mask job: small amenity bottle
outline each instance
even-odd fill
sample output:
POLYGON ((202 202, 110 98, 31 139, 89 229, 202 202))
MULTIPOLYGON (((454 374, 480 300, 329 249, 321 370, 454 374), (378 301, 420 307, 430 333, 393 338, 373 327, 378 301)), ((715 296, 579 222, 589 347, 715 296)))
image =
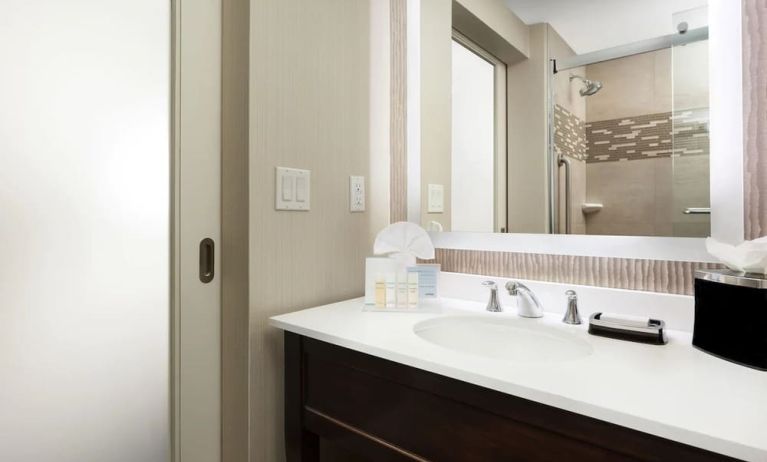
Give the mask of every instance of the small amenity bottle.
POLYGON ((378 273, 375 280, 375 306, 378 308, 386 308, 386 280, 384 276, 378 273))
POLYGON ((408 307, 414 309, 418 308, 419 296, 419 292, 418 273, 414 272, 410 272, 407 274, 408 290, 408 307))
POLYGON ((408 308, 408 277, 406 273, 402 272, 397 275, 397 300, 396 302, 397 308, 408 308))
POLYGON ((386 308, 396 308, 396 279, 394 273, 388 273, 386 279, 385 304, 386 308))

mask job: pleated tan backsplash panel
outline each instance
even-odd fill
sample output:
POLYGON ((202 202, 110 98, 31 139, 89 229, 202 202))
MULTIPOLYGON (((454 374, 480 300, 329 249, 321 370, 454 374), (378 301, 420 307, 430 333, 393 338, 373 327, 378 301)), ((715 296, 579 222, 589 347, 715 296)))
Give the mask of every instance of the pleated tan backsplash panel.
POLYGON ((407 0, 391 0, 390 7, 390 15, 391 39, 390 46, 391 62, 390 66, 391 78, 390 141, 391 164, 390 183, 391 187, 390 214, 391 222, 407 221, 407 70, 407 0))
POLYGON ((657 260, 576 256, 448 249, 437 249, 434 262, 441 263, 443 271, 538 280, 542 281, 613 288, 688 295, 693 294, 694 271, 698 269, 709 269, 722 267, 717 264, 693 262, 680 262, 657 260))
POLYGON ((745 140, 744 159, 745 233, 747 239, 753 239, 767 234, 767 2, 763 0, 743 0, 743 31, 744 136, 745 140))

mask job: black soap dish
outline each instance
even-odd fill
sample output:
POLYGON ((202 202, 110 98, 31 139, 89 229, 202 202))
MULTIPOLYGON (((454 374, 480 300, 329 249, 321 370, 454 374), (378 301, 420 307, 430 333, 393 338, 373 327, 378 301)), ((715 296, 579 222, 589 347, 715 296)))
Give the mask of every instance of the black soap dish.
POLYGON ((661 320, 649 319, 646 325, 638 325, 635 323, 622 323, 618 321, 600 319, 604 313, 599 312, 591 315, 589 319, 589 334, 623 340, 650 344, 661 345, 668 343, 665 327, 665 322, 661 320))

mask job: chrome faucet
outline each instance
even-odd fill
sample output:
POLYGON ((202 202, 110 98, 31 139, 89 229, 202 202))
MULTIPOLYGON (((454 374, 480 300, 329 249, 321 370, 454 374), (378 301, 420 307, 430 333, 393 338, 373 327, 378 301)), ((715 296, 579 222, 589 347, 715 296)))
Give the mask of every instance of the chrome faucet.
POLYGON ((563 323, 577 325, 582 323, 582 320, 579 314, 578 309, 578 301, 576 292, 572 290, 569 290, 564 293, 568 296, 568 301, 567 310, 563 319, 563 323))
POLYGON ((500 304, 497 293, 497 284, 493 281, 485 281, 481 284, 490 289, 490 298, 486 307, 486 310, 490 312, 502 312, 503 310, 500 304))
POLYGON ((518 311, 518 315, 522 317, 537 318, 543 317, 543 309, 541 304, 533 292, 525 285, 517 281, 510 281, 505 284, 509 294, 510 295, 516 297, 518 311))

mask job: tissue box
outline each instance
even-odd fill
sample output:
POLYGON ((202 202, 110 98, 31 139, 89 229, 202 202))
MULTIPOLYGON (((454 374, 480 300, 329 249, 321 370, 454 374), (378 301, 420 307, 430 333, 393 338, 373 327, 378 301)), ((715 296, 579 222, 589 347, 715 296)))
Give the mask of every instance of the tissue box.
POLYGON ((692 345, 710 354, 735 363, 761 370, 767 370, 767 278, 763 275, 736 272, 729 270, 708 270, 695 272, 695 318, 692 345))

